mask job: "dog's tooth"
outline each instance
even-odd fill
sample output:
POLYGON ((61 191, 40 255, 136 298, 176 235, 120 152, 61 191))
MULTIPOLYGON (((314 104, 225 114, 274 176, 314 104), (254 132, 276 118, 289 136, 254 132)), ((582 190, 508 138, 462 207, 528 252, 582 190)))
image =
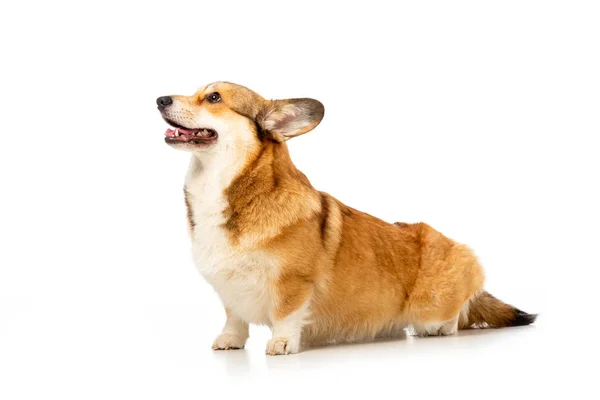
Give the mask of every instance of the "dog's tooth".
POLYGON ((179 130, 177 129, 175 129, 174 136, 178 137, 179 135, 179 130))

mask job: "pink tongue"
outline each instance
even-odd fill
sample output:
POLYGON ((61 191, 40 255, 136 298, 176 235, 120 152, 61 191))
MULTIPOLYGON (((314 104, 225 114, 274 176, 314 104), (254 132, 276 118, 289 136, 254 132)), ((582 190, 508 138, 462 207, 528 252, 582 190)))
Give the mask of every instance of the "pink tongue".
POLYGON ((170 137, 174 137, 177 130, 181 136, 189 136, 195 134, 200 131, 198 129, 192 130, 181 128, 172 129, 168 128, 165 133, 165 136, 170 137))

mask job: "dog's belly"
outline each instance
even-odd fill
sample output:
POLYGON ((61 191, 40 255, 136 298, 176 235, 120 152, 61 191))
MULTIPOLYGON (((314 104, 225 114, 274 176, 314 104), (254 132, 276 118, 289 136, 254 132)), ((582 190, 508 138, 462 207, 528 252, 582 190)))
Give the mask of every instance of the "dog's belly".
POLYGON ((232 247, 220 226, 210 227, 205 225, 194 232, 194 236, 192 250, 195 263, 201 274, 216 290, 225 305, 231 312, 249 323, 271 325, 268 312, 271 301, 269 286, 269 278, 276 267, 276 260, 264 251, 254 250, 242 250, 232 247))

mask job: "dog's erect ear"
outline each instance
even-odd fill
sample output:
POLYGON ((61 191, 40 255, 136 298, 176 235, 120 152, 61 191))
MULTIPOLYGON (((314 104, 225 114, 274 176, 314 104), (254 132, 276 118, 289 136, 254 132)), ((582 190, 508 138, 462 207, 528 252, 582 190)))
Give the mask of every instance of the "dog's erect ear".
POLYGON ((308 98, 303 98, 299 99, 275 100, 266 101, 262 109, 257 116, 257 122, 263 129, 270 134, 273 139, 279 142, 283 142, 291 138, 308 132, 315 128, 320 122, 324 115, 324 107, 322 103, 316 100, 308 98))

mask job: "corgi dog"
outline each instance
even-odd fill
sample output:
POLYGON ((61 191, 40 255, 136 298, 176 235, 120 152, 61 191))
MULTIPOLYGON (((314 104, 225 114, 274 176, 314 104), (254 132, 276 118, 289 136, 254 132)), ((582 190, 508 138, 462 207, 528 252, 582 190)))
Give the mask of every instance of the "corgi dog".
POLYGON ((165 142, 173 148, 192 153, 183 190, 194 262, 203 276, 215 289, 223 303, 226 315, 225 325, 213 345, 214 350, 243 349, 249 335, 249 324, 264 324, 272 329, 272 337, 265 348, 268 355, 283 355, 299 352, 302 346, 392 337, 411 327, 417 335, 453 335, 460 329, 483 327, 496 328, 531 324, 537 318, 499 300, 483 290, 484 274, 477 258, 469 248, 448 238, 424 223, 388 223, 344 204, 327 193, 316 190, 291 161, 286 141, 315 129, 324 116, 324 107, 319 101, 308 98, 269 100, 242 86, 226 82, 215 82, 204 87, 191 96, 174 95, 159 97, 157 103, 162 118, 171 126, 166 132, 165 142))

